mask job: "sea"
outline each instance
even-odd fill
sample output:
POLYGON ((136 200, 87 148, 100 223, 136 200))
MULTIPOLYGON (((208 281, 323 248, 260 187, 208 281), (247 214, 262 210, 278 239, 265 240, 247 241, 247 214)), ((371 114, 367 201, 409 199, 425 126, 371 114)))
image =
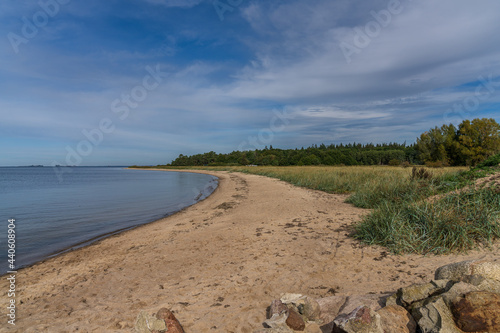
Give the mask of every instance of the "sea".
POLYGON ((63 171, 49 167, 0 167, 0 275, 28 266, 45 259, 92 243, 109 236, 165 217, 208 197, 217 187, 219 179, 210 175, 181 172, 168 172, 148 170, 134 170, 121 167, 64 167, 63 171))

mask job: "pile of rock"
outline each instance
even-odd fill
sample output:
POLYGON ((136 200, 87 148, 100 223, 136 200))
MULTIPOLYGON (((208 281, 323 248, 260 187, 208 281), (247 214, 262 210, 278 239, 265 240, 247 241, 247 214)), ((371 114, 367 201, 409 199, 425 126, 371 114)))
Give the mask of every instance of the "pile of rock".
POLYGON ((162 333, 166 332, 171 333, 184 333, 183 329, 179 322, 171 311, 165 308, 161 308, 155 315, 148 314, 147 312, 143 311, 139 314, 136 320, 135 327, 135 332, 140 333, 162 333))
POLYGON ((278 300, 273 301, 268 310, 268 319, 264 323, 264 328, 254 333, 289 333, 293 332, 318 333, 410 333, 421 332, 425 333, 500 332, 500 264, 492 262, 474 260, 452 264, 439 268, 435 273, 435 279, 427 283, 401 288, 394 294, 382 296, 375 295, 355 296, 333 296, 315 300, 309 297, 296 294, 285 294, 278 300))

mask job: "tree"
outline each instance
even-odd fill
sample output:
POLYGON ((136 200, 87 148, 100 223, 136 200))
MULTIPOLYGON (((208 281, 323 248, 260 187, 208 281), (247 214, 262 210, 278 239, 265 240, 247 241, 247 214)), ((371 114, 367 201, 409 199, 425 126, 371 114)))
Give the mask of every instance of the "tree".
POLYGON ((417 158, 422 162, 442 162, 443 164, 462 165, 474 165, 494 154, 500 151, 500 125, 493 119, 482 118, 484 119, 465 120, 459 125, 458 130, 453 124, 444 125, 440 128, 436 127, 424 133, 418 138, 415 147, 417 151, 417 158))
POLYGON ((418 158, 423 162, 429 162, 427 161, 438 162, 436 161, 444 162, 448 162, 448 157, 445 144, 446 142, 446 136, 444 127, 447 125, 443 125, 443 127, 441 128, 436 127, 428 131, 421 134, 420 138, 417 138, 417 142, 416 145, 419 152, 418 158))
POLYGON ((467 120, 463 121, 459 126, 457 134, 460 152, 467 165, 475 165, 500 151, 500 126, 493 118, 483 118, 481 119, 475 119, 471 121, 467 120))

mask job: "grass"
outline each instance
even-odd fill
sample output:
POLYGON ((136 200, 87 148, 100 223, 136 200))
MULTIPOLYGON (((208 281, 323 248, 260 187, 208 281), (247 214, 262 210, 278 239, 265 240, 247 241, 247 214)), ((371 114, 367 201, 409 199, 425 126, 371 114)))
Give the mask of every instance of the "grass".
POLYGON ((277 178, 298 186, 334 193, 350 193, 346 201, 358 207, 371 208, 372 212, 361 221, 355 225, 353 236, 367 244, 374 244, 386 247, 393 253, 443 254, 455 252, 465 252, 475 248, 479 245, 490 245, 496 239, 500 238, 500 196, 495 189, 482 188, 476 189, 473 185, 469 190, 453 191, 470 185, 477 179, 498 171, 498 167, 485 166, 473 169, 459 168, 418 169, 382 166, 353 166, 249 167, 236 166, 232 167, 204 167, 205 170, 219 170, 243 172, 277 178), (425 200, 433 195, 440 195, 436 200, 425 200))
POLYGON ((368 244, 375 244, 385 246, 394 253, 445 254, 456 252, 465 252, 481 245, 490 246, 495 239, 500 238, 500 196, 490 189, 482 189, 465 191, 451 194, 435 201, 404 202, 400 204, 385 203, 376 209, 360 223, 355 226, 355 237, 368 244))

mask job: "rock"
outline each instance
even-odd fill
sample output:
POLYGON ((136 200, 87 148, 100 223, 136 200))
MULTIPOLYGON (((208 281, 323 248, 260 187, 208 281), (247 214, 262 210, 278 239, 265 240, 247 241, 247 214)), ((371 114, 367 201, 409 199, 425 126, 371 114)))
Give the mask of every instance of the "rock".
POLYGON ((316 300, 319 305, 320 309, 320 319, 325 323, 333 321, 338 315, 340 310, 346 302, 347 296, 331 296, 323 298, 316 300))
POLYGON ((480 291, 475 291, 467 294, 462 298, 453 304, 452 309, 453 314, 458 327, 466 332, 500 332, 500 295, 495 293, 480 291))
POLYGON ((167 330, 167 332, 172 333, 184 333, 184 331, 180 323, 176 318, 174 314, 169 310, 165 308, 161 308, 156 314, 156 318, 165 322, 167 330))
POLYGON ((306 296, 303 308, 299 307, 298 306, 299 312, 300 314, 304 316, 307 321, 315 321, 320 319, 321 311, 319 304, 315 299, 306 296))
POLYGON ((438 268, 435 273, 435 279, 447 279, 457 281, 461 280, 464 276, 469 275, 478 275, 486 278, 495 280, 500 281, 500 264, 493 262, 481 260, 470 260, 451 264, 438 268))
POLYGON ((368 295, 355 295, 347 297, 346 301, 340 310, 339 314, 347 314, 351 312, 355 309, 361 306, 366 306, 370 308, 374 311, 381 309, 385 302, 385 297, 379 295, 373 294, 368 295))
POLYGON ((287 311, 289 311, 288 317, 286 321, 287 326, 296 331, 304 331, 305 327, 305 323, 302 317, 292 308, 291 308, 287 311))
POLYGON ((304 333, 321 333, 323 332, 320 327, 317 323, 311 322, 312 323, 307 323, 306 326, 304 333))
POLYGON ((487 291, 500 294, 500 281, 483 277, 484 276, 474 275, 467 275, 462 278, 462 281, 477 287, 479 291, 480 290, 483 291, 487 291))
POLYGON ((384 333, 381 327, 381 319, 379 314, 375 312, 367 306, 362 306, 357 308, 353 311, 347 315, 343 314, 338 317, 334 320, 334 325, 332 333, 384 333))
POLYGON ((404 308, 400 306, 396 305, 391 305, 381 309, 376 312, 380 315, 381 321, 381 326, 384 333, 416 333, 416 325, 415 321, 408 311, 404 308))
POLYGON ((274 314, 271 318, 265 321, 264 324, 268 328, 274 330, 268 331, 270 330, 264 332, 267 332, 279 333, 284 332, 293 332, 288 326, 285 321, 289 318, 288 317, 289 312, 288 311, 278 314, 274 314))
POLYGON ((403 306, 403 305, 400 300, 398 294, 398 292, 395 293, 391 295, 386 299, 386 303, 385 306, 403 306))
POLYGON ((422 332, 429 333, 463 333, 455 324, 452 313, 441 297, 435 297, 422 306, 413 309, 412 314, 422 332))
POLYGON ((457 300, 461 298, 466 294, 473 291, 478 291, 478 288, 473 285, 463 282, 459 282, 455 284, 447 291, 447 292, 441 295, 445 304, 449 307, 457 300))
POLYGON ((266 328, 255 331, 252 333, 293 333, 293 331, 287 327, 279 327, 277 328, 266 328))
POLYGON ((320 309, 320 319, 323 324, 321 328, 323 332, 331 332, 333 328, 333 321, 339 314, 340 310, 346 302, 347 297, 345 296, 336 295, 333 296, 317 299, 316 300, 319 305, 320 309))
POLYGON ((303 294, 286 293, 281 295, 280 300, 285 304, 296 303, 305 298, 307 296, 301 295, 303 294))
POLYGON ((304 296, 300 294, 294 294, 288 293, 281 296, 280 300, 290 308, 294 309, 307 321, 314 321, 320 319, 321 310, 319 305, 317 301, 307 296, 304 296))
POLYGON ((267 319, 270 319, 273 315, 282 313, 288 311, 288 307, 280 300, 274 300, 271 304, 267 315, 267 319))
MULTIPOLYGON (((422 284, 415 284, 408 287, 400 288, 397 293, 396 305, 401 305, 407 307, 414 303, 425 299, 445 292, 451 288, 454 283, 448 280, 435 280, 428 283, 422 284)), ((394 305, 390 300, 388 305, 394 305)), ((389 300, 393 297, 391 296, 388 300, 389 300)))
POLYGON ((166 331, 167 327, 164 320, 158 319, 144 311, 141 311, 138 316, 135 323, 135 333, 150 333, 155 330, 158 331, 166 331))

